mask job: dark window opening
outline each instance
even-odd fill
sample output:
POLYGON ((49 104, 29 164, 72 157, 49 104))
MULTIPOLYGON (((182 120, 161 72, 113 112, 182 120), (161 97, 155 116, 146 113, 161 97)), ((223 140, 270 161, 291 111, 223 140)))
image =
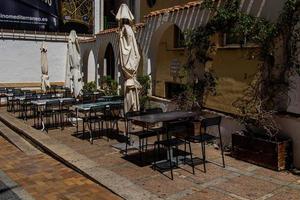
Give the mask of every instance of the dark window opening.
POLYGON ((184 92, 186 88, 187 87, 183 84, 176 83, 170 82, 166 82, 165 85, 166 98, 168 99, 172 99, 176 97, 180 94, 184 92))
POLYGON ((105 53, 105 57, 107 64, 106 62, 107 66, 107 76, 109 76, 113 79, 115 79, 115 60, 113 48, 111 44, 109 44, 105 53))
POLYGON ((174 26, 174 48, 183 48, 184 46, 184 36, 181 30, 176 26, 174 26))

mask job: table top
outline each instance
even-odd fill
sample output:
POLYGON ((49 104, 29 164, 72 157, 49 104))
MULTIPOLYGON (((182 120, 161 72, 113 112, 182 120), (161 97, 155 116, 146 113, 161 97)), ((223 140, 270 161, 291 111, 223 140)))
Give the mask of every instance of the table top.
POLYGON ((187 118, 196 116, 197 114, 196 112, 186 111, 174 111, 170 112, 167 112, 151 114, 142 115, 138 116, 130 117, 128 119, 139 122, 148 123, 152 123, 165 122, 179 119, 183 118, 187 118))
POLYGON ((63 101, 72 100, 75 98, 53 98, 51 99, 44 99, 32 101, 30 102, 34 105, 41 106, 46 105, 47 102, 50 102, 59 100, 61 104, 63 101))
POLYGON ((12 93, 5 93, 4 95, 7 97, 13 97, 15 95, 12 93))
POLYGON ((18 100, 22 101, 26 99, 26 96, 18 96, 14 98, 17 100, 18 100))
POLYGON ((79 110, 80 111, 88 111, 93 107, 97 106, 102 107, 104 108, 109 106, 112 105, 119 105, 123 104, 123 101, 106 101, 102 102, 98 102, 85 104, 81 104, 75 105, 75 108, 79 110))

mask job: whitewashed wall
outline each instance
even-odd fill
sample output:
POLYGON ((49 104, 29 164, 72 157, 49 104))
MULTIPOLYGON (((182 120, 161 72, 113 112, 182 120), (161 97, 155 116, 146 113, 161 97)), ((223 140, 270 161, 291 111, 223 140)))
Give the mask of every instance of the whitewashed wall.
MULTIPOLYGON (((41 73, 40 60, 40 51, 41 41, 7 40, 0 40, 0 83, 25 83, 40 82, 41 73)), ((59 42, 46 42, 48 49, 49 74, 51 82, 64 82, 66 58, 67 43, 59 42)))

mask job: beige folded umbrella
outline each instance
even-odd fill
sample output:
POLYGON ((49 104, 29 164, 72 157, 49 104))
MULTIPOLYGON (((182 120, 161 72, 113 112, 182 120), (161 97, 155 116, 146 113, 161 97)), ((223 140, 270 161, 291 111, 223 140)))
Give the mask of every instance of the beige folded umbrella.
POLYGON ((47 47, 45 43, 43 41, 41 48, 40 47, 41 53, 41 70, 42 74, 41 79, 41 89, 44 91, 42 92, 46 92, 48 86, 49 89, 50 87, 50 85, 48 71, 48 66, 47 51, 47 47))
POLYGON ((132 21, 134 20, 134 16, 133 15, 126 4, 121 4, 121 5, 116 16, 116 18, 119 22, 122 19, 129 19, 127 20, 132 21))
POLYGON ((81 94, 83 86, 82 80, 81 67, 82 69, 81 62, 80 49, 78 41, 78 38, 75 31, 73 29, 70 33, 67 48, 67 60, 66 65, 65 84, 66 88, 70 88, 75 97, 79 96, 81 94))
POLYGON ((120 8, 116 17, 117 20, 121 20, 120 26, 119 39, 119 53, 120 57, 119 59, 121 67, 124 77, 124 109, 125 113, 129 111, 137 111, 140 109, 139 100, 139 93, 141 86, 136 77, 139 64, 140 60, 140 56, 134 32, 131 26, 122 22, 122 19, 127 19, 131 22, 134 18, 127 5, 123 3, 120 8))

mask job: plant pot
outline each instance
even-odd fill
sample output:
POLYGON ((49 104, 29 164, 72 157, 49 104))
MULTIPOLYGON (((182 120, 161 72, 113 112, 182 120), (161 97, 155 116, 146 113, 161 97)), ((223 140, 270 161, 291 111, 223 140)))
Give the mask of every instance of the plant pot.
POLYGON ((282 138, 277 141, 272 141, 259 138, 251 137, 234 133, 232 136, 232 155, 234 158, 249 162, 254 164, 278 171, 282 170, 289 169, 292 163, 292 140, 288 138, 282 138))
POLYGON ((191 122, 190 123, 190 129, 188 134, 191 136, 200 135, 200 133, 201 121, 196 120, 191 122))
POLYGON ((200 135, 200 130, 201 122, 199 121, 191 121, 189 124, 188 131, 179 132, 174 135, 178 138, 184 139, 188 136, 200 135))

